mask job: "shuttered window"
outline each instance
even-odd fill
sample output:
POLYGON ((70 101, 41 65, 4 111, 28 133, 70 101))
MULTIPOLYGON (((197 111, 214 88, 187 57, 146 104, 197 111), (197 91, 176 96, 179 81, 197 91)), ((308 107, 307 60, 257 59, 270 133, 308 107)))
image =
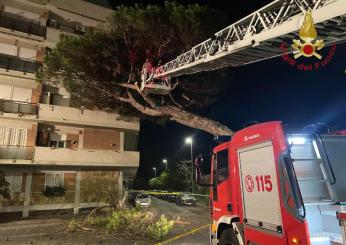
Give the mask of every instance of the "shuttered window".
POLYGON ((0 127, 0 145, 3 146, 11 146, 22 147, 26 146, 27 136, 27 129, 21 128, 16 128, 0 127))

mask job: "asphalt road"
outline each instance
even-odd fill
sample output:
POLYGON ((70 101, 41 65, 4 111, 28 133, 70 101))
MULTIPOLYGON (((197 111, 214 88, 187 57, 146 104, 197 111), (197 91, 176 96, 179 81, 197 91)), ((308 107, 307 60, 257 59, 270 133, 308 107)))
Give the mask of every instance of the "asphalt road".
POLYGON ((163 214, 177 221, 173 230, 164 240, 159 243, 155 243, 146 241, 135 241, 128 238, 120 238, 101 229, 95 229, 91 231, 78 231, 71 233, 67 231, 68 220, 71 219, 71 216, 52 216, 11 221, 0 223, 0 245, 25 245, 29 244, 52 245, 58 245, 62 244, 73 245, 89 245, 94 244, 125 245, 170 244, 188 244, 190 245, 209 244, 208 229, 206 226, 209 222, 209 211, 205 205, 199 205, 195 207, 178 206, 174 203, 170 203, 160 199, 153 198, 152 206, 147 209, 159 215, 163 214))
POLYGON ((206 205, 199 204, 195 207, 191 206, 179 206, 174 203, 167 202, 167 201, 155 198, 152 198, 152 208, 156 209, 160 212, 177 221, 174 229, 166 238, 162 243, 165 244, 179 244, 200 245, 209 244, 209 229, 205 226, 210 223, 209 215, 209 211, 206 205), (195 232, 191 232, 196 229, 200 229, 195 232))

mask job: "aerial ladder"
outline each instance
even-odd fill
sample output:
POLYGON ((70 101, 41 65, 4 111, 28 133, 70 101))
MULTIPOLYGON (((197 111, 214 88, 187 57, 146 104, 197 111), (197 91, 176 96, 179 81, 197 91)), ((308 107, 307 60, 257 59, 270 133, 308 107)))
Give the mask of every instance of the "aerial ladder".
POLYGON ((217 32, 213 36, 170 61, 158 67, 149 67, 145 64, 142 71, 142 79, 141 90, 148 93, 167 94, 175 86, 171 86, 171 78, 186 74, 191 74, 205 71, 209 71, 231 66, 236 67, 283 55, 280 45, 286 42, 292 42, 292 40, 297 38, 297 33, 303 23, 307 11, 311 10, 314 23, 318 31, 319 38, 323 40, 326 46, 336 43, 340 43, 346 41, 346 0, 276 0, 236 22, 217 32))
MULTIPOLYGON (((281 122, 275 121, 253 125, 236 132, 229 141, 220 144, 214 148, 212 154, 197 156, 195 163, 196 183, 210 187, 210 207, 211 211, 210 244, 257 245, 346 245, 346 131, 322 133, 315 131, 309 134, 287 135, 281 122)), ((314 43, 314 49, 318 50, 326 46, 346 41, 346 0, 276 0, 260 9, 216 33, 210 38, 163 65, 156 67, 147 64, 143 66, 140 90, 146 93, 159 94, 167 94, 175 87, 170 84, 171 78, 182 75, 214 70, 229 66, 236 67, 283 55, 280 45, 288 41, 293 49, 286 51, 295 54, 304 51, 305 46, 297 38, 298 32, 307 19, 313 20, 321 41, 314 43)), ((310 57, 306 51, 303 56, 310 57)))

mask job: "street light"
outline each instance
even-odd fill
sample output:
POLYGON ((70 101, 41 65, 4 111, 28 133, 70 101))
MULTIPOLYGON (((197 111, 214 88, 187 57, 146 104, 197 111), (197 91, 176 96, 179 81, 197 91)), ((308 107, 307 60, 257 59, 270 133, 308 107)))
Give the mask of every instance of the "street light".
POLYGON ((153 167, 154 172, 155 174, 155 178, 156 176, 156 167, 153 167))
POLYGON ((166 168, 166 173, 168 170, 167 163, 168 163, 167 159, 164 159, 161 161, 165 164, 166 168))
POLYGON ((185 144, 190 144, 191 154, 191 167, 192 171, 191 176, 191 185, 192 193, 194 193, 193 177, 194 176, 193 172, 194 174, 193 158, 193 150, 192 145, 193 147, 193 141, 192 137, 187 137, 185 140, 185 144))

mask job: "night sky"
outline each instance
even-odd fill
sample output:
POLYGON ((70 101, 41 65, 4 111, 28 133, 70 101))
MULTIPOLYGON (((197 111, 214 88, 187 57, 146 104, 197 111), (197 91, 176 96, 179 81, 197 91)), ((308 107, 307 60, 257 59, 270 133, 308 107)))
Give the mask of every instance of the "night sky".
MULTIPOLYGON (((346 43, 337 45, 336 54, 328 65, 320 69, 307 72, 291 67, 279 57, 245 66, 228 69, 229 79, 228 89, 220 94, 217 102, 206 110, 208 116, 225 124, 235 131, 243 128, 246 122, 255 120, 261 122, 273 120, 279 120, 285 122, 287 132, 301 132, 302 128, 307 125, 320 122, 346 129, 346 43)), ((181 159, 190 159, 190 146, 183 143, 186 136, 193 136, 194 140, 193 150, 195 155, 199 153, 208 153, 213 147, 212 135, 170 122, 162 126, 146 121, 141 121, 141 129, 139 137, 139 149, 141 153, 140 166, 137 176, 150 178, 154 175, 151 167, 155 166, 159 172, 165 169, 161 159, 166 158, 169 165, 181 159)), ((230 24, 270 2, 266 1, 241 0, 231 1, 186 1, 179 1, 183 3, 199 2, 222 10, 229 16, 230 24)), ((114 6, 120 3, 132 4, 136 1, 111 1, 114 6)), ((153 0, 144 2, 158 3, 163 1, 153 0)), ((325 48, 323 52, 327 52, 329 48, 325 48)))

